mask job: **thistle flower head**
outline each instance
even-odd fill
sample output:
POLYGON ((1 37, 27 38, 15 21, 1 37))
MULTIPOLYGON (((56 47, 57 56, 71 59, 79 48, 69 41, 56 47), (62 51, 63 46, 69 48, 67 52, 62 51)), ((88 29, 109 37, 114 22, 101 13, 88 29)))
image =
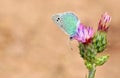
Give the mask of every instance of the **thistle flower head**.
POLYGON ((101 17, 99 21, 98 27, 98 31, 103 31, 107 32, 108 28, 109 28, 109 24, 111 20, 111 17, 106 13, 104 13, 101 17))
POLYGON ((88 27, 82 24, 79 24, 76 35, 72 38, 76 39, 78 42, 85 43, 85 44, 91 42, 91 40, 93 36, 94 32, 92 28, 90 27, 88 27))

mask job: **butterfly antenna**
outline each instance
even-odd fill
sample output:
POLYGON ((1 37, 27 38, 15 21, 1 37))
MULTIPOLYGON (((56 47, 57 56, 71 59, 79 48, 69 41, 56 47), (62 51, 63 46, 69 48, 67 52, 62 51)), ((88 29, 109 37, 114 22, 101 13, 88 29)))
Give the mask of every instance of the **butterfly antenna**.
POLYGON ((73 50, 71 42, 71 39, 68 40, 68 41, 70 49, 70 50, 74 51, 73 50))

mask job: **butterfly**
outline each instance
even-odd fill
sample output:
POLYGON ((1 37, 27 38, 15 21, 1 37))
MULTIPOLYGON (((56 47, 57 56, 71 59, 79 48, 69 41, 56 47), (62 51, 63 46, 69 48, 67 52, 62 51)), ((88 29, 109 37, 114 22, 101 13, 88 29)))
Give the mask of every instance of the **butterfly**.
POLYGON ((61 30, 63 30, 68 36, 69 34, 70 39, 72 39, 74 35, 78 34, 77 33, 78 27, 80 23, 80 21, 76 15, 74 13, 70 12, 66 12, 62 13, 59 13, 52 16, 52 21, 53 19, 54 23, 56 23, 59 28, 60 26, 61 30))

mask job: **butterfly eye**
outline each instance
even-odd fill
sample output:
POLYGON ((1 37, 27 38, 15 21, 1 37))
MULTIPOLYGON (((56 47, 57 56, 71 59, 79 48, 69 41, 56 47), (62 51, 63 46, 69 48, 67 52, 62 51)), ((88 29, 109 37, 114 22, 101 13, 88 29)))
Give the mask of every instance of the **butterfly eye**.
POLYGON ((59 19, 61 18, 57 18, 57 21, 61 20, 59 19))

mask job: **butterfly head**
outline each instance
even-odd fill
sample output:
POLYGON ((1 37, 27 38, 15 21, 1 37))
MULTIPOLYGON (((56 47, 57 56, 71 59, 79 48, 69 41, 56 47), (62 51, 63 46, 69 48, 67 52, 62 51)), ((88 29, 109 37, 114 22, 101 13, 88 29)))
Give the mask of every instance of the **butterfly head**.
POLYGON ((52 20, 58 25, 61 26, 61 18, 59 14, 54 15, 52 16, 52 20))

